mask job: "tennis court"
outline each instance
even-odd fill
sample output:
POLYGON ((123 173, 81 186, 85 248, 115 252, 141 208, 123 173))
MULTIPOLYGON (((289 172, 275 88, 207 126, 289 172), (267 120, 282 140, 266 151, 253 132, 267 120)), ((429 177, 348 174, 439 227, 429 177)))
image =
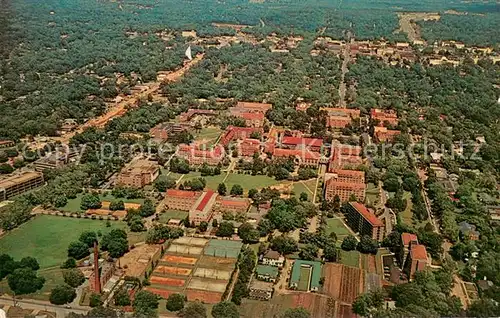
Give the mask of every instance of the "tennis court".
POLYGON ((173 244, 189 245, 196 246, 204 246, 206 245, 208 241, 207 239, 191 237, 187 237, 183 236, 173 241, 173 244))
POLYGON ((190 275, 191 271, 191 269, 177 267, 173 267, 160 265, 154 270, 153 274, 160 274, 167 275, 169 274, 173 275, 186 276, 190 275))
POLYGON ((194 273, 194 276, 199 277, 214 279, 221 280, 229 280, 231 276, 231 272, 222 270, 205 268, 197 268, 194 273))
POLYGON ((309 290, 309 286, 311 271, 312 267, 306 266, 302 266, 300 269, 300 277, 297 289, 301 291, 307 291, 309 290))
POLYGON ((240 252, 243 244, 239 241, 224 240, 220 240, 212 239, 208 243, 203 254, 211 256, 226 258, 237 258, 240 252))
POLYGON ((163 277, 155 276, 151 276, 150 279, 151 284, 155 284, 162 285, 179 287, 184 286, 185 282, 185 280, 183 279, 178 279, 163 277))
POLYGON ((191 281, 188 286, 188 289, 194 289, 219 292, 223 293, 226 289, 227 282, 217 282, 213 280, 204 279, 198 278, 193 278, 191 281))
POLYGON ((195 258, 184 257, 180 256, 172 255, 165 255, 162 259, 162 261, 170 263, 179 264, 184 264, 193 265, 196 263, 197 259, 195 258))
POLYGON ((175 253, 193 255, 199 255, 203 251, 203 247, 190 246, 186 245, 172 244, 167 250, 168 253, 175 253))

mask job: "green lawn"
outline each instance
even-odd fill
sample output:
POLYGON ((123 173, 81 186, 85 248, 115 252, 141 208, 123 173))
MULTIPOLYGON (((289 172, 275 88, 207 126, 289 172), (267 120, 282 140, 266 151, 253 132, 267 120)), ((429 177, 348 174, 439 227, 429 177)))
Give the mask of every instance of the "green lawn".
MULTIPOLYGON (((49 269, 39 270, 38 273, 41 276, 45 278, 45 282, 43 288, 39 291, 33 294, 28 295, 23 297, 32 299, 48 301, 50 296, 50 293, 52 289, 59 285, 64 284, 64 280, 62 276, 62 269, 58 268, 53 268, 49 269)), ((12 293, 9 287, 6 279, 0 282, 0 294, 5 293, 12 295, 12 293)))
POLYGON ((163 213, 161 213, 159 217, 159 221, 162 223, 166 223, 171 219, 184 219, 188 216, 189 212, 177 210, 172 210, 167 210, 163 213))
POLYGON ((405 191, 403 195, 403 198, 407 200, 407 206, 405 210, 400 214, 401 216, 401 220, 402 220, 404 224, 411 225, 413 224, 413 220, 412 218, 413 214, 411 209, 412 209, 411 193, 406 191, 405 191))
MULTIPOLYGON (((99 231, 103 234, 114 228, 118 228, 127 229, 126 223, 119 221, 111 221, 111 227, 106 227, 105 221, 43 215, 39 215, 33 219, 23 224, 18 228, 8 233, 0 239, 0 251, 9 254, 16 260, 27 256, 33 256, 39 261, 41 268, 46 268, 60 265, 67 257, 67 248, 70 242, 77 240, 80 234, 85 230, 99 231)), ((134 244, 145 239, 146 232, 129 234, 129 243, 134 244)))
POLYGON ((339 241, 350 234, 352 234, 351 233, 347 227, 342 223, 342 221, 336 218, 327 219, 326 233, 329 235, 330 233, 335 232, 339 241))
POLYGON ((311 268, 307 267, 304 267, 300 268, 300 278, 298 284, 297 289, 301 291, 308 291, 309 282, 309 278, 311 273, 311 268))
POLYGON ((305 181, 294 182, 293 186, 293 190, 296 198, 298 199, 299 198, 301 193, 304 192, 308 195, 308 201, 312 201, 314 195, 314 191, 316 186, 316 179, 313 180, 305 181))
POLYGON ((355 267, 359 267, 360 252, 356 251, 348 251, 340 250, 340 254, 341 258, 340 263, 344 264, 345 265, 355 267))
POLYGON ((380 200, 380 194, 376 185, 372 183, 368 183, 366 193, 366 204, 375 206, 375 205, 379 204, 380 200))
MULTIPOLYGON (((76 198, 74 199, 69 199, 67 204, 63 207, 58 209, 65 212, 73 212, 77 213, 82 211, 80 208, 81 201, 83 194, 78 194, 76 198)), ((116 198, 109 193, 106 195, 100 195, 101 200, 104 201, 108 201, 121 200, 126 203, 138 203, 142 204, 144 201, 144 199, 132 199, 120 198, 116 198)))
POLYGON ((205 127, 207 128, 203 128, 200 132, 195 134, 194 136, 196 141, 198 141, 202 142, 207 145, 212 146, 210 145, 216 144, 215 143, 219 137, 221 135, 222 131, 219 127, 205 127))
MULTIPOLYGON (((210 176, 204 176, 202 177, 200 172, 190 172, 190 173, 183 176, 180 183, 184 183, 186 181, 195 179, 201 177, 205 179, 207 183, 206 188, 214 190, 217 190, 219 183, 221 183, 225 177, 226 174, 223 171, 220 175, 210 176)), ((230 188, 227 189, 230 190, 230 188)))

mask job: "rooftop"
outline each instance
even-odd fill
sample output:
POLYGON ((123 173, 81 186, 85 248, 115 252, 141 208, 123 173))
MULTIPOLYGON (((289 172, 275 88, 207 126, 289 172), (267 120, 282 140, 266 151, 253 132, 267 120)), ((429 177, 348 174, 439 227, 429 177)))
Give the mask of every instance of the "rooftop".
POLYGON ((196 208, 197 211, 204 211, 204 210, 208 203, 212 198, 214 196, 216 196, 215 192, 211 190, 207 190, 207 191, 203 193, 203 197, 202 199, 196 208))
POLYGON ((363 217, 366 221, 367 221, 373 226, 382 226, 384 225, 382 221, 377 218, 366 206, 358 202, 350 202, 350 205, 354 207, 363 217))
POLYGON ((272 278, 276 278, 279 274, 279 271, 277 267, 265 265, 257 265, 256 269, 256 273, 259 275, 263 275, 268 276, 272 278))
POLYGON ((313 288, 315 287, 318 288, 320 287, 320 283, 319 283, 321 275, 321 263, 314 261, 296 260, 294 263, 290 280, 292 282, 298 283, 300 279, 301 273, 301 267, 312 267, 312 273, 310 276, 310 287, 313 288))
POLYGON ((24 173, 12 175, 3 179, 0 180, 0 188, 6 188, 37 178, 42 176, 42 174, 37 172, 24 172, 24 173))
POLYGON ((408 246, 411 242, 415 242, 415 240, 418 244, 418 240, 417 235, 410 233, 402 233, 401 236, 403 243, 404 246, 408 246))
POLYGON ((278 260, 281 256, 279 252, 271 250, 269 250, 264 256, 264 258, 273 259, 278 260))
POLYGON ((188 198, 193 197, 193 198, 198 196, 201 194, 198 192, 189 191, 172 189, 167 189, 166 194, 167 198, 169 196, 181 197, 188 198))
POLYGON ((288 145, 300 145, 316 147, 320 147, 324 144, 322 139, 312 138, 306 138, 294 137, 286 136, 282 138, 282 143, 288 145))
POLYGON ((410 252, 411 254, 411 258, 414 260, 427 260, 427 254, 426 249, 424 245, 417 244, 412 246, 410 252))

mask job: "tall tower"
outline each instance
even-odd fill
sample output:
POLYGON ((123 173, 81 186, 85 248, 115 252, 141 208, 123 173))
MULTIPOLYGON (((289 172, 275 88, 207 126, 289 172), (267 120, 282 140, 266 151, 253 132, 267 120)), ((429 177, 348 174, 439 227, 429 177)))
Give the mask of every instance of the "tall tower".
POLYGON ((99 271, 99 263, 98 244, 96 240, 94 243, 94 269, 95 289, 95 293, 100 294, 101 292, 100 276, 99 271))

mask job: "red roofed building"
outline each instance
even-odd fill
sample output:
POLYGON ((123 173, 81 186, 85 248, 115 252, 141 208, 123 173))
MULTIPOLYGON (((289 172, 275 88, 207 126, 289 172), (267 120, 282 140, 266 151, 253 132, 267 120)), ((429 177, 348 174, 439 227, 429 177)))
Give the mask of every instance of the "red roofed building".
POLYGON ((424 245, 415 244, 410 246, 411 247, 406 260, 404 268, 405 273, 408 275, 408 279, 410 280, 414 277, 416 272, 419 271, 425 270, 428 263, 427 253, 424 245))
POLYGON ((172 209, 184 211, 189 211, 201 195, 201 192, 185 191, 183 190, 167 189, 165 196, 164 203, 167 208, 172 209))
POLYGON ((234 108, 239 109, 249 112, 260 112, 265 113, 272 108, 272 104, 265 103, 247 102, 238 102, 236 107, 234 108))
POLYGON ((356 202, 350 202, 347 206, 346 211, 346 215, 347 223, 351 228, 355 232, 359 233, 361 236, 366 235, 379 242, 383 240, 385 236, 385 226, 383 222, 377 218, 373 212, 367 208, 363 204, 356 202))
POLYGON ((263 128, 246 127, 242 127, 228 126, 224 134, 220 139, 220 143, 225 146, 229 144, 232 141, 239 139, 243 139, 250 138, 250 135, 255 132, 261 134, 262 136, 263 132, 263 128))
POLYGON ((403 264, 406 259, 412 245, 418 244, 418 240, 417 235, 410 233, 402 233, 401 236, 400 260, 401 264, 403 264))
POLYGON ((234 214, 239 214, 247 212, 251 205, 251 201, 247 198, 243 198, 226 196, 218 196, 216 202, 215 207, 216 211, 222 213, 226 212, 234 214))
POLYGON ((239 150, 239 155, 246 157, 252 157, 256 153, 260 153, 260 146, 261 142, 259 140, 255 139, 244 139, 239 145, 240 149, 239 150))
POLYGON ((360 117, 360 110, 356 109, 338 108, 321 108, 321 110, 326 111, 328 115, 327 118, 327 127, 335 128, 340 129, 344 128, 351 123, 353 119, 360 117))
POLYGON ((323 140, 322 139, 312 138, 306 138, 294 137, 284 136, 282 139, 281 145, 285 148, 292 149, 309 149, 313 151, 320 151, 323 144, 323 140))
POLYGON ((273 158, 288 158, 293 157, 297 165, 303 166, 318 167, 321 157, 320 153, 305 149, 285 149, 275 148, 273 154, 273 158))
POLYGON ((265 115, 262 113, 247 112, 243 112, 238 114, 235 116, 243 118, 245 121, 245 125, 248 127, 254 127, 259 128, 264 126, 265 115))
POLYGON ((222 162, 225 155, 225 151, 223 146, 216 146, 212 149, 200 149, 200 145, 192 145, 182 144, 178 146, 177 152, 177 156, 184 159, 188 161, 190 165, 199 165, 205 163, 209 165, 215 166, 222 162))
POLYGON ((361 147, 335 143, 333 143, 331 147, 331 155, 329 164, 328 171, 331 172, 336 169, 345 169, 351 167, 356 167, 363 164, 363 160, 361 156, 360 156, 362 149, 361 147))
POLYGON ((202 193, 195 203, 189 211, 189 220, 197 226, 202 222, 210 222, 214 214, 213 208, 218 194, 211 190, 207 191, 202 193))
POLYGON ((374 127, 374 136, 375 142, 382 142, 391 141, 393 140, 395 136, 399 135, 401 132, 398 130, 390 130, 385 127, 380 127, 376 126, 378 127, 374 127))
POLYGON ((193 109, 189 109, 187 112, 183 113, 179 116, 179 121, 181 122, 185 122, 189 121, 196 115, 213 116, 217 115, 217 112, 213 110, 193 109))
POLYGON ((355 195, 358 200, 365 200, 365 191, 366 187, 365 182, 365 174, 363 171, 345 170, 335 169, 330 173, 325 175, 325 180, 324 196, 326 200, 331 201, 338 195, 342 203, 343 202, 349 201, 351 195, 355 195))
POLYGON ((385 126, 387 121, 389 125, 393 126, 397 126, 398 122, 398 118, 396 112, 392 110, 382 110, 374 108, 372 108, 370 113, 372 121, 373 120, 378 120, 379 122, 380 123, 376 126, 385 126))

